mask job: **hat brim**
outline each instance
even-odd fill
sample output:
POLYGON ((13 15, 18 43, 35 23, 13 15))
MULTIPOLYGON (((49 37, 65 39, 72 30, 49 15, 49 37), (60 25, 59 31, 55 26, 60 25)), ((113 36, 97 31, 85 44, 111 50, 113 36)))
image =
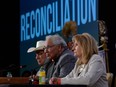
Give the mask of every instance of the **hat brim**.
POLYGON ((44 48, 44 46, 41 46, 37 48, 33 47, 32 47, 27 50, 27 53, 33 52, 39 50, 43 50, 44 48))

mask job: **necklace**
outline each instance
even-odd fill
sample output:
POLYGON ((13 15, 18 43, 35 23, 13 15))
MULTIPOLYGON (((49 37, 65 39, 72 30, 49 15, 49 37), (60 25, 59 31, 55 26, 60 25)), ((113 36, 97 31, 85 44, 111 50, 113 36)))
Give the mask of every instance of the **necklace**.
POLYGON ((85 68, 85 64, 81 64, 80 66, 79 64, 78 71, 78 77, 80 74, 84 69, 85 68))

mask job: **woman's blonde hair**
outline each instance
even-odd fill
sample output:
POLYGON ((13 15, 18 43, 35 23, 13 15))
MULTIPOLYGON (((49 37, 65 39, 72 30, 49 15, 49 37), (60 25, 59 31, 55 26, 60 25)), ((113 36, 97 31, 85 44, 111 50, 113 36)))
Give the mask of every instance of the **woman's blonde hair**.
POLYGON ((98 54, 97 41, 88 33, 84 33, 82 34, 78 34, 74 36, 73 35, 72 41, 74 42, 78 42, 80 44, 82 51, 82 60, 77 62, 80 64, 83 63, 81 62, 87 63, 93 54, 98 54))

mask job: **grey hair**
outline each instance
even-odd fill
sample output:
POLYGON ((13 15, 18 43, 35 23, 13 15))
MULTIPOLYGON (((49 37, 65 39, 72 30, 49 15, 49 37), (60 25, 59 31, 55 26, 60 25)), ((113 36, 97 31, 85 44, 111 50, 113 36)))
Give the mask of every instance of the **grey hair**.
POLYGON ((46 40, 50 39, 54 45, 58 45, 61 44, 63 46, 67 46, 66 42, 65 41, 59 34, 54 34, 56 35, 50 35, 46 36, 46 40))

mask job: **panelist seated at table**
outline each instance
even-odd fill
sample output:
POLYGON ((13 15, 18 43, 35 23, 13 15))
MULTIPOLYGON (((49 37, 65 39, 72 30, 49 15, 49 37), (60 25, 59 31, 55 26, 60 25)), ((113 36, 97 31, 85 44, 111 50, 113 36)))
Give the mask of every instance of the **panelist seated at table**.
MULTIPOLYGON (((46 59, 46 53, 44 51, 45 45, 45 41, 44 40, 40 40, 36 42, 36 47, 30 47, 27 51, 27 53, 35 52, 35 59, 36 59, 38 64, 40 67, 44 67, 46 62, 47 57, 46 59)), ((35 76, 34 74, 33 77, 35 80, 38 80, 39 76, 38 72, 39 74, 39 71, 37 71, 35 76)))
POLYGON ((44 52, 45 50, 48 60, 49 58, 49 62, 50 63, 46 64, 46 70, 47 68, 46 75, 46 83, 49 83, 49 79, 52 77, 64 77, 70 73, 74 67, 75 65, 75 63, 77 59, 74 55, 74 53, 68 48, 66 43, 65 41, 60 35, 56 34, 54 35, 50 35, 46 36, 45 48, 44 52))
POLYGON ((49 84, 72 84, 76 85, 80 84, 87 85, 89 87, 108 87, 108 83, 106 79, 106 68, 105 64, 103 60, 103 58, 102 58, 98 55, 98 51, 97 44, 95 40, 91 35, 87 33, 82 33, 84 34, 80 34, 73 36, 72 40, 74 44, 74 52, 75 56, 79 57, 78 58, 74 68, 66 77, 61 78, 53 77, 49 80, 49 84))
POLYGON ((43 66, 45 62, 46 58, 46 55, 44 51, 45 45, 45 41, 44 40, 40 40, 36 42, 36 47, 30 47, 27 51, 27 53, 35 52, 35 58, 40 66, 43 66))

